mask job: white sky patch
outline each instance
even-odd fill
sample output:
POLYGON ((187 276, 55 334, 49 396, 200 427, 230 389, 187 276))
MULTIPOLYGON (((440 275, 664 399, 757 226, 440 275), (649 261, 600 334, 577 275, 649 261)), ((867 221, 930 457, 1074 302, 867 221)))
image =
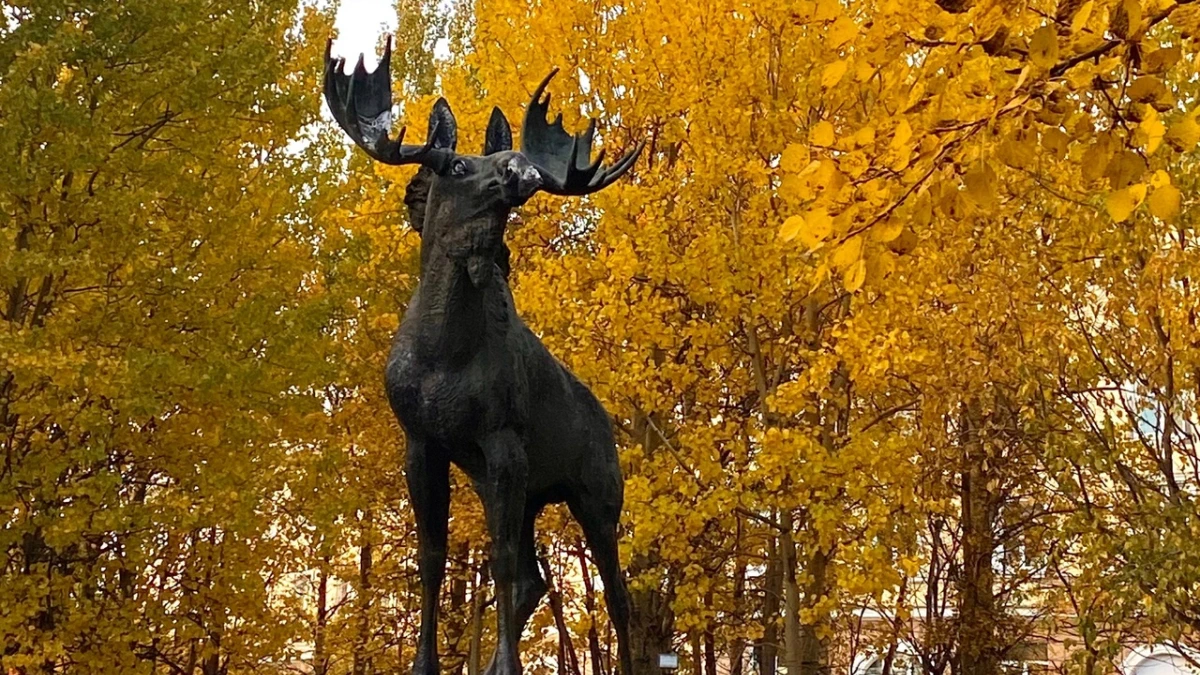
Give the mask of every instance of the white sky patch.
POLYGON ((335 19, 336 37, 333 42, 332 55, 344 57, 348 62, 347 67, 353 67, 360 53, 365 53, 365 64, 370 70, 377 62, 376 49, 382 34, 394 31, 397 25, 396 9, 390 0, 342 0, 335 19))
MULTIPOLYGON (((333 41, 332 55, 344 57, 348 63, 348 67, 352 67, 360 53, 365 53, 364 63, 370 70, 377 61, 376 47, 382 35, 394 31, 397 25, 396 9, 391 0, 342 0, 335 21, 337 36, 333 41)), ((435 58, 446 61, 450 58, 449 41, 443 38, 437 41, 434 48, 435 58)), ((448 12, 451 8, 450 3, 444 3, 448 12)))

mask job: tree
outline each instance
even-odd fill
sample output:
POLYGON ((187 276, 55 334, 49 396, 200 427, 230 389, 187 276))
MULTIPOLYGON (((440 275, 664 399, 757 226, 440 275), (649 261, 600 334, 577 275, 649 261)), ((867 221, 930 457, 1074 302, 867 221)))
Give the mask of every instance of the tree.
POLYGON ((0 625, 2 667, 19 672, 240 672, 286 658, 298 626, 278 614, 274 603, 296 562, 274 532, 286 514, 287 456, 311 435, 309 415, 321 409, 320 387, 328 378, 327 308, 309 282, 318 236, 305 194, 321 190, 320 155, 288 147, 316 117, 320 49, 300 36, 328 31, 329 16, 286 2, 215 6, 208 3, 42 2, 6 5, 0 43, 5 69, 0 78, 0 141, 7 150, 0 191, 0 298, 4 307, 0 341, 0 421, 2 428, 0 591, 7 603, 0 625))

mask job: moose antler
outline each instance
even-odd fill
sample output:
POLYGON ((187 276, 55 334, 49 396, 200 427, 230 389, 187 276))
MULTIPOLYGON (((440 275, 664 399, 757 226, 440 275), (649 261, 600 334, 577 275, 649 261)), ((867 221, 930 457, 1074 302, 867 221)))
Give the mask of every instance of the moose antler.
POLYGON ((645 144, 640 141, 633 150, 609 167, 600 167, 606 151, 601 150, 594 161, 589 164, 596 121, 592 119, 583 134, 571 135, 563 127, 560 113, 551 124, 547 122, 550 95, 542 96, 549 82, 559 72, 556 67, 538 86, 527 108, 522 127, 521 151, 538 169, 542 176, 544 190, 555 194, 569 196, 590 194, 606 187, 622 176, 636 161, 645 144))
MULTIPOLYGON (((336 121, 351 138, 373 158, 384 163, 398 165, 419 163, 427 164, 443 155, 435 143, 439 136, 439 126, 444 120, 438 109, 443 108, 449 114, 449 107, 442 98, 437 102, 431 121, 427 142, 423 145, 402 144, 405 128, 401 128, 395 141, 389 138, 392 105, 390 71, 392 40, 388 35, 384 52, 375 71, 367 73, 361 53, 351 76, 343 73, 345 58, 331 58, 332 39, 328 41, 325 56, 325 75, 324 92, 327 103, 336 121)), ((448 124, 453 125, 452 117, 448 124)))

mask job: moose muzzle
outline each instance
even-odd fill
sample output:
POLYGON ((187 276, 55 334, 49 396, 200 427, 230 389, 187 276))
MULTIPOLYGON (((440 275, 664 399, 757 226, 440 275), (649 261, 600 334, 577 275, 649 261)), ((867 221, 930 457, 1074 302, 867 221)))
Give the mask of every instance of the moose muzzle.
POLYGON ((541 175, 537 168, 523 155, 516 152, 505 165, 503 178, 506 191, 514 206, 519 206, 529 199, 543 184, 541 175))

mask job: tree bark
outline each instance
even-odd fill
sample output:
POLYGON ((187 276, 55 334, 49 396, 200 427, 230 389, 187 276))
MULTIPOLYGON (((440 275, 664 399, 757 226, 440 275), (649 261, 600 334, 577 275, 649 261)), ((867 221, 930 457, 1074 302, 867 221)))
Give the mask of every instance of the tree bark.
POLYGON ((781 558, 781 536, 771 538, 768 543, 768 560, 766 572, 762 614, 763 636, 757 648, 761 675, 776 675, 777 667, 779 638, 778 621, 783 591, 783 562, 781 558))
POLYGON ((373 552, 371 539, 373 515, 369 508, 364 514, 362 530, 363 541, 359 551, 359 565, 358 596, 356 600, 356 607, 358 614, 358 627, 354 642, 352 665, 352 675, 369 675, 371 671, 370 659, 367 652, 370 638, 371 575, 373 552))
POLYGON ((330 557, 325 555, 321 560, 319 569, 318 588, 317 611, 314 644, 314 675, 327 675, 329 663, 326 647, 326 633, 328 618, 328 584, 330 557))
MULTIPOLYGON (((745 558, 738 556, 736 560, 734 586, 732 595, 734 611, 738 617, 745 616, 745 580, 747 569, 747 563, 745 558)), ((742 675, 744 667, 743 663, 746 646, 744 639, 739 635, 732 640, 729 648, 730 670, 730 675, 742 675)), ((735 542, 736 550, 740 551, 742 534, 742 524, 739 518, 735 542)))
POLYGON ((671 639, 674 616, 670 606, 670 600, 657 588, 631 590, 630 652, 633 658, 633 675, 662 675, 657 663, 657 655, 671 651, 671 639))
MULTIPOLYGON (((800 662, 798 672, 802 675, 826 675, 829 671, 827 646, 820 633, 828 619, 818 613, 811 621, 801 622, 798 646, 800 662)), ((819 549, 808 558, 806 569, 808 580, 805 590, 803 604, 805 609, 814 608, 828 592, 828 564, 832 556, 826 551, 819 549)))
POLYGON ((784 595, 784 649, 783 664, 789 675, 800 672, 802 663, 800 629, 801 621, 799 617, 801 606, 798 584, 796 577, 797 573, 796 546, 791 535, 793 524, 791 514, 785 514, 782 519, 785 530, 780 540, 780 555, 783 568, 782 576, 784 595))
MULTIPOLYGON (((667 586, 665 591, 657 587, 629 587, 630 603, 630 649, 633 671, 630 675, 662 675, 657 663, 657 655, 670 651, 674 625, 670 594, 674 591, 669 577, 659 568, 659 573, 664 575, 667 586)), ((632 421, 634 438, 641 442, 648 456, 652 455, 662 444, 662 439, 651 423, 653 414, 646 416, 638 414, 632 421)), ((635 556, 630 566, 628 577, 634 580, 643 572, 657 568, 653 554, 635 556)), ((666 359, 661 349, 656 349, 653 356, 655 362, 660 364, 666 359)))
POLYGON ((547 587, 547 594, 559 636, 559 672, 574 675, 582 675, 563 612, 561 597, 557 589, 548 560, 539 556, 539 560, 547 587))
POLYGON ((456 548, 456 553, 451 556, 452 573, 449 584, 450 609, 443 614, 442 623, 447 645, 443 660, 443 671, 450 675, 462 675, 469 656, 469 642, 464 651, 463 639, 469 640, 468 634, 471 617, 466 615, 469 566, 467 561, 469 554, 469 546, 467 542, 461 542, 456 548), (462 561, 461 566, 456 561, 462 561))
POLYGON ((485 608, 484 596, 488 583, 488 573, 489 567, 485 561, 479 561, 477 574, 475 578, 478 580, 474 587, 472 594, 471 634, 467 665, 468 675, 479 675, 481 668, 481 647, 483 628, 483 615, 485 608))
POLYGON ((588 568, 586 555, 581 541, 577 549, 578 559, 585 592, 585 608, 590 619, 588 635, 589 657, 591 661, 593 675, 603 675, 604 671, 599 638, 595 620, 596 615, 595 608, 595 590, 591 574, 588 568))
POLYGON ((695 675, 704 675, 702 650, 701 643, 701 636, 699 630, 693 629, 689 635, 690 650, 692 658, 692 673, 695 675))
POLYGON ((989 485, 991 473, 982 436, 982 415, 978 400, 971 400, 962 410, 960 430, 962 456, 961 485, 960 489, 963 566, 959 592, 959 624, 957 670, 960 675, 999 675, 995 646, 995 609, 993 555, 996 546, 994 529, 996 500, 989 485))
MULTIPOLYGON (((717 663, 715 645, 715 638, 713 624, 711 620, 706 627, 703 636, 704 663, 705 667, 704 671, 706 675, 717 675, 717 663)), ((711 590, 706 593, 705 600, 706 607, 711 609, 713 600, 713 596, 711 590)))

